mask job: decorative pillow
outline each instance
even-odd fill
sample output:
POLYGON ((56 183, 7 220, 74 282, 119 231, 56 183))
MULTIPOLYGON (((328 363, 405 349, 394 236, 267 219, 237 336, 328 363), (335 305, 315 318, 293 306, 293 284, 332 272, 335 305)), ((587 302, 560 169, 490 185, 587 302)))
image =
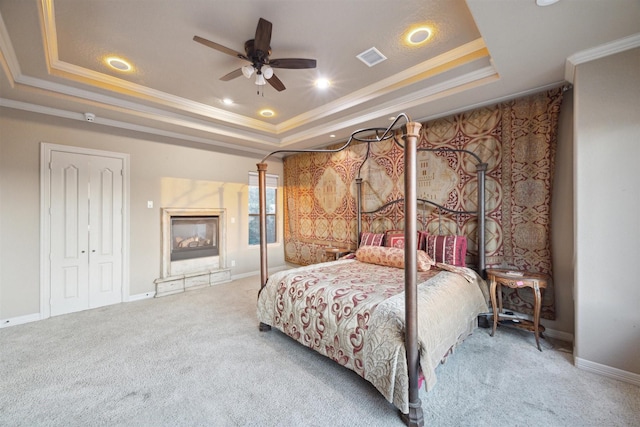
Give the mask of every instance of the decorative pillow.
MULTIPOLYGON (((405 246, 405 235, 403 230, 394 230, 392 231, 387 231, 385 235, 385 246, 389 247, 404 248, 405 246)), ((421 233, 424 233, 419 231, 417 235, 417 245, 418 243, 417 249, 423 249, 424 244, 421 243, 421 233)))
MULTIPOLYGON (((376 246, 362 246, 355 252, 356 259, 363 262, 398 268, 404 268, 404 250, 399 248, 376 246)), ((417 250, 417 271, 428 271, 435 263, 428 255, 425 251, 417 250)))
POLYGON ((422 250, 417 250, 417 270, 420 272, 429 271, 430 267, 436 264, 434 260, 428 255, 428 253, 422 250))
POLYGON ((384 238, 384 233, 361 232, 360 246, 382 246, 384 238))
POLYGON ((405 237, 403 230, 391 230, 386 232, 385 237, 385 246, 390 247, 399 248, 404 249, 405 237))
POLYGON ((465 261, 467 248, 467 240, 466 236, 441 236, 427 235, 425 249, 431 258, 437 262, 449 264, 456 266, 460 266, 464 267, 466 263, 465 261))

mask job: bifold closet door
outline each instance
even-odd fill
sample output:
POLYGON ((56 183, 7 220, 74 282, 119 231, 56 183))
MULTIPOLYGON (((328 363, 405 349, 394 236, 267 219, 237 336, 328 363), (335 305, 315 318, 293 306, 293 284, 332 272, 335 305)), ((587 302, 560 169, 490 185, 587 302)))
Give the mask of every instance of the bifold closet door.
POLYGON ((50 213, 51 217, 50 254, 50 299, 51 316, 122 302, 122 208, 123 204, 122 181, 122 159, 56 151, 51 153, 50 174, 50 213))

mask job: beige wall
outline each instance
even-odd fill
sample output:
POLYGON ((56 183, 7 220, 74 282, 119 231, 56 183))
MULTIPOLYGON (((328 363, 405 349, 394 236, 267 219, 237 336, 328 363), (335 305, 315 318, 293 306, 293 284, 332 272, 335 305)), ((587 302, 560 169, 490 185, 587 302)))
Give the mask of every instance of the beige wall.
POLYGON ((576 254, 575 265, 576 279, 575 292, 576 304, 575 357, 577 366, 593 363, 640 375, 640 280, 634 270, 640 259, 640 174, 637 169, 640 158, 640 48, 579 65, 576 69, 575 80, 575 236, 576 254))
MULTIPOLYGON (((234 276, 259 272, 259 248, 248 245, 247 214, 248 197, 247 184, 249 171, 255 171, 258 158, 248 158, 156 142, 143 136, 114 130, 98 125, 0 108, 0 320, 32 315, 40 311, 40 226, 40 143, 44 142, 125 153, 130 154, 130 295, 138 295, 155 291, 154 280, 160 276, 160 207, 198 207, 225 208, 227 213, 227 260, 236 262, 231 272, 234 276), (147 209, 148 200, 154 201, 154 209, 147 209)), ((269 245, 269 267, 284 266, 284 253, 281 244, 269 245)), ((269 163, 269 173, 282 176, 282 163, 278 160, 269 163)), ((282 218, 280 217, 280 243, 282 240, 282 218)), ((256 292, 260 286, 256 281, 256 292)))
MULTIPOLYGON (((131 244, 130 294, 135 295, 153 291, 153 280, 159 276, 160 207, 189 205, 195 207, 224 205, 228 210, 228 216, 237 219, 235 224, 228 224, 228 260, 236 260, 232 275, 259 271, 258 249, 247 246, 246 213, 246 184, 248 171, 254 170, 257 160, 162 144, 139 137, 108 134, 114 130, 90 124, 0 108, 0 320, 39 312, 39 158, 40 142, 70 145, 129 153, 131 157, 131 244), (154 200, 154 209, 146 209, 147 200, 154 200)), ((545 326, 561 333, 560 337, 570 338, 574 331, 573 288, 572 191, 572 92, 566 92, 559 122, 559 137, 553 199, 553 245, 557 314, 556 321, 542 320, 545 326)), ((284 251, 280 245, 269 246, 270 267, 284 265, 284 251)), ((269 164, 269 173, 282 174, 281 162, 269 164)))
POLYGON ((573 263, 574 259, 573 224, 573 91, 569 90, 564 93, 562 105, 558 123, 558 141, 557 146, 552 199, 552 216, 551 220, 552 238, 551 244, 553 264, 553 277, 555 289, 556 318, 553 322, 542 318, 541 322, 545 327, 561 333, 556 336, 561 339, 571 340, 574 333, 574 301, 573 297, 574 281, 573 263))

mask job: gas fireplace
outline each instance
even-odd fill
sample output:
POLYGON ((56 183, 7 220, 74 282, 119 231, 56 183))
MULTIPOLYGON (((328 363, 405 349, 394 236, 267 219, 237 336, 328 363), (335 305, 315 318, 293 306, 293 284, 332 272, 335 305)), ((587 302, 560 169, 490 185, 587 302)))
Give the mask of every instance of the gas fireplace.
POLYGON ((175 216, 171 218, 171 247, 170 260, 175 261, 214 256, 219 255, 219 245, 218 241, 219 231, 219 216, 175 216))
POLYGON ((168 295, 174 293, 229 281, 231 277, 230 269, 226 268, 226 209, 182 208, 162 208, 162 240, 161 277, 155 280, 156 286, 156 296, 168 295))

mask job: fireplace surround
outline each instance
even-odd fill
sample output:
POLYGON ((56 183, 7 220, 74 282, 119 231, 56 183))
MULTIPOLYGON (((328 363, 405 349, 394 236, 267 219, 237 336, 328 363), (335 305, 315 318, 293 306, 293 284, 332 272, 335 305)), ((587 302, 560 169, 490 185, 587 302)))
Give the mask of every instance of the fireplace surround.
POLYGON ((226 209, 184 208, 163 208, 161 218, 161 277, 155 280, 156 290, 156 297, 167 295, 230 281, 230 269, 226 268, 226 209))

